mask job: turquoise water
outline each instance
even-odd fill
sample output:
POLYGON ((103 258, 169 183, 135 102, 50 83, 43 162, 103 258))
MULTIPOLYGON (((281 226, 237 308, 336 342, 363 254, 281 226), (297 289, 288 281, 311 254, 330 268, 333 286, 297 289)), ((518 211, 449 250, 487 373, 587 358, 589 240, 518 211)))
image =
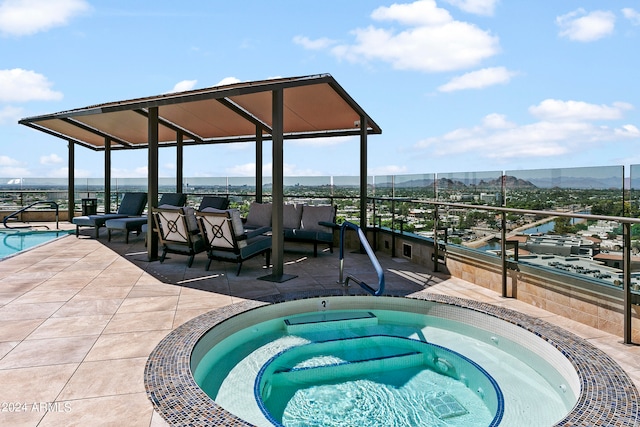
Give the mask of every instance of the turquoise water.
POLYGON ((70 233, 69 231, 50 231, 0 230, 0 259, 10 256, 27 249, 43 244, 70 233))
POLYGON ((446 426, 484 427, 498 422, 502 415, 502 394, 494 380, 477 366, 459 355, 444 348, 423 342, 399 337, 373 335, 357 338, 322 341, 291 348, 275 356, 263 367, 256 380, 256 395, 266 417, 281 425, 289 427, 318 426, 386 426, 390 427, 415 426, 446 426))
POLYGON ((378 345, 384 353, 362 356, 359 351, 369 352, 373 346, 337 347, 300 358, 296 353, 291 366, 274 365, 277 376, 290 377, 285 381, 277 380, 268 385, 260 375, 277 356, 329 340, 346 341, 356 338, 384 335, 401 338, 419 344, 431 343, 458 354, 480 367, 494 379, 504 396, 502 401, 504 410, 501 426, 551 426, 569 412, 576 401, 564 378, 539 356, 507 339, 469 325, 423 314, 383 310, 338 310, 319 313, 293 315, 251 324, 219 342, 205 354, 198 349, 197 363, 192 366, 195 380, 207 394, 226 410, 257 426, 399 426, 403 425, 446 426, 490 426, 499 407, 487 385, 478 386, 478 375, 459 365, 449 354, 438 364, 439 356, 425 356, 423 363, 403 366, 403 362, 378 366, 363 374, 347 375, 339 372, 343 365, 354 367, 359 359, 374 361, 383 359, 394 349, 390 344, 378 345), (327 366, 327 373, 316 369, 305 375, 305 369, 319 364, 327 366), (334 321, 346 312, 348 321, 334 321), (463 408, 459 413, 452 409, 458 405, 463 408))

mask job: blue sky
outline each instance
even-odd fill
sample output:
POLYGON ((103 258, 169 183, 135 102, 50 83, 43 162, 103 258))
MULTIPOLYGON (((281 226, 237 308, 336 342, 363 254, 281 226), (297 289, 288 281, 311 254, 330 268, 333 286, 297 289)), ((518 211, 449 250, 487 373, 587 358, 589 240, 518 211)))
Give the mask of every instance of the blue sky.
MULTIPOLYGON (((635 0, 613 2, 578 0, 534 1, 478 0, 425 0, 410 2, 324 0, 320 2, 289 0, 182 1, 162 0, 0 0, 0 178, 67 177, 67 142, 17 124, 20 118, 119 100, 234 82, 325 73, 330 73, 383 129, 382 135, 369 137, 369 174, 376 175, 483 171, 640 164, 640 93, 638 75, 640 68, 640 4, 635 0)), ((358 175, 358 140, 353 138, 285 142, 285 176, 358 175)), ((185 148, 185 177, 252 176, 254 169, 253 143, 185 148)), ((113 177, 146 177, 146 151, 112 153, 113 177)), ((76 151, 76 178, 103 176, 103 154, 79 147, 76 151)), ((163 149, 160 155, 161 177, 175 176, 175 150, 163 149)), ((265 171, 269 171, 270 151, 265 145, 265 171)))

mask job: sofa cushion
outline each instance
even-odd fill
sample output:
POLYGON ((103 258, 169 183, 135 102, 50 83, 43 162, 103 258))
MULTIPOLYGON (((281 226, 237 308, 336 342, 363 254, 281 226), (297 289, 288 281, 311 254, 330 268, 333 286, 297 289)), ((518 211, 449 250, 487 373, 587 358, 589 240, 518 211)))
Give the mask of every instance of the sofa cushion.
POLYGON ((299 229, 301 225, 301 220, 303 205, 285 204, 283 207, 283 229, 299 229))
POLYGON ((301 226, 302 230, 319 231, 330 233, 333 231, 330 227, 319 225, 318 223, 322 221, 327 222, 332 222, 335 220, 334 215, 334 210, 333 206, 311 206, 305 205, 302 211, 301 226))
POLYGON ((269 203, 262 204, 262 203, 253 202, 250 206, 249 211, 247 215, 246 225, 247 227, 256 228, 265 226, 270 227, 271 225, 272 209, 272 205, 269 203))

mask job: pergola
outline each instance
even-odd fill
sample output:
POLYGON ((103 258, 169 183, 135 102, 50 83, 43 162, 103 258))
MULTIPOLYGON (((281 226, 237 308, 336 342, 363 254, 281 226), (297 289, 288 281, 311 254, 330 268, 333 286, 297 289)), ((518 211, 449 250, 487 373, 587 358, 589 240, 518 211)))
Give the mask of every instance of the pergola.
MULTIPOLYGON (((151 212, 158 200, 158 151, 160 147, 176 146, 176 192, 182 192, 183 172, 183 150, 185 146, 255 141, 256 185, 256 200, 262 201, 262 142, 272 140, 273 266, 271 277, 276 281, 286 280, 283 269, 283 143, 285 139, 299 139, 358 135, 360 139, 360 212, 361 224, 366 224, 367 168, 367 134, 381 134, 381 129, 336 81, 330 74, 253 81, 182 92, 108 103, 22 119, 19 123, 68 141, 69 153, 69 219, 74 215, 74 151, 76 145, 104 152, 105 200, 109 200, 111 192, 111 150, 148 149, 148 184, 149 220, 151 225, 151 212)), ((147 247, 149 261, 157 259, 158 245, 157 236, 150 232, 147 247)), ((110 208, 107 202, 104 206, 108 213, 110 208)))

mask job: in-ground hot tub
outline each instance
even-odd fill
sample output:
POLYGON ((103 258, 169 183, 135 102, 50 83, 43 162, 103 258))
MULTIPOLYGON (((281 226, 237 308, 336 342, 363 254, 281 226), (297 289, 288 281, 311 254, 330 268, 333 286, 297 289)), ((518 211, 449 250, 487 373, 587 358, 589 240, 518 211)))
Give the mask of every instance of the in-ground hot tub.
POLYGON ((321 418, 323 425, 403 425, 409 413, 413 423, 428 425, 444 421, 449 425, 552 425, 578 419, 584 421, 613 415, 619 421, 632 423, 637 409, 606 398, 609 388, 623 386, 633 398, 637 392, 626 375, 605 355, 563 330, 506 309, 449 297, 432 296, 427 299, 355 296, 304 299, 259 307, 262 303, 248 302, 216 310, 192 320, 169 335, 150 356, 146 371, 146 381, 149 397, 166 420, 173 424, 224 425, 235 423, 250 425, 301 425, 321 418), (396 405, 400 416, 392 415, 396 405))

